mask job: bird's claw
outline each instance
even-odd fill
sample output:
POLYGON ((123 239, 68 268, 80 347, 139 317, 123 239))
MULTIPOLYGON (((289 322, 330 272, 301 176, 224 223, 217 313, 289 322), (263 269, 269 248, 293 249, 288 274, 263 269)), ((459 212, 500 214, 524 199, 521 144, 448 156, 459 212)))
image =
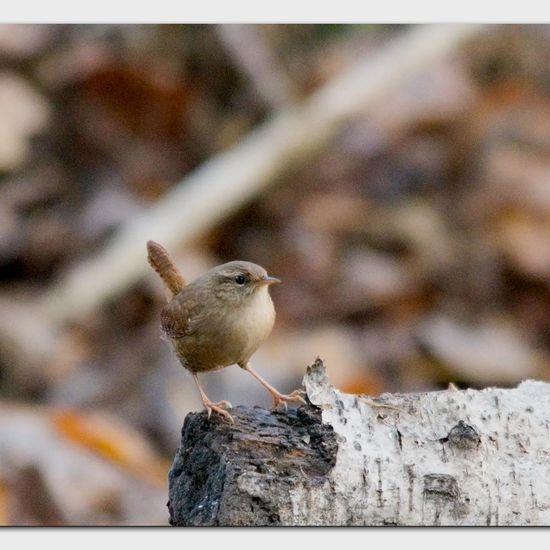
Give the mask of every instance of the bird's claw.
POLYGON ((216 406, 226 408, 231 409, 233 408, 231 403, 229 401, 225 400, 222 400, 213 404, 216 405, 216 406))
POLYGON ((232 415, 223 408, 221 407, 226 407, 230 409, 232 408, 231 403, 225 400, 223 400, 216 403, 209 402, 205 402, 204 405, 207 411, 209 420, 213 411, 225 418, 227 418, 231 423, 235 423, 232 415))
POLYGON ((300 402, 304 405, 307 405, 306 400, 301 395, 305 396, 306 392, 305 391, 300 389, 295 389, 290 395, 293 399, 300 402))
POLYGON ((306 401, 302 397, 301 395, 305 395, 305 392, 302 390, 295 390, 288 395, 277 393, 272 393, 273 403, 273 408, 276 410, 281 403, 285 406, 285 411, 288 410, 287 402, 291 402, 296 401, 301 403, 305 405, 306 401))

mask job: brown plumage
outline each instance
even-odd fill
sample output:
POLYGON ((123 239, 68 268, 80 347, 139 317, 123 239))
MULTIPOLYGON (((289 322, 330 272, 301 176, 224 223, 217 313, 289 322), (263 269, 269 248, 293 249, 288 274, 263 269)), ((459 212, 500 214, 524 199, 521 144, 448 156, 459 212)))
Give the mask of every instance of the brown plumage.
POLYGON ((269 286, 280 281, 268 275, 264 268, 251 262, 235 261, 217 266, 186 286, 183 278, 166 250, 158 244, 150 240, 147 244, 149 262, 172 294, 172 298, 161 312, 161 330, 183 366, 191 371, 198 386, 204 404, 210 415, 212 410, 232 420, 231 415, 221 407, 231 405, 226 401, 212 403, 205 394, 197 378, 198 372, 215 370, 235 364, 248 371, 270 391, 275 406, 288 401, 303 401, 298 391, 288 395, 283 395, 261 378, 249 365, 250 358, 271 332, 275 318, 275 310, 269 292, 269 286))
POLYGON ((147 241, 148 261, 151 266, 160 276, 168 289, 174 297, 185 285, 185 281, 180 272, 175 265, 164 247, 153 241, 147 241))

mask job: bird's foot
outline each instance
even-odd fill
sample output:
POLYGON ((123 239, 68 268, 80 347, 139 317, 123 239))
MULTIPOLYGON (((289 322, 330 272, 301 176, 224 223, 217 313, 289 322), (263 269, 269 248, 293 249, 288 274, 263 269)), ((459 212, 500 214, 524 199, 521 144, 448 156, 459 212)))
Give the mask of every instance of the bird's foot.
POLYGON ((231 403, 225 400, 214 403, 208 400, 209 401, 204 401, 204 405, 206 409, 208 414, 208 418, 210 418, 212 411, 213 411, 222 416, 228 419, 231 423, 235 423, 233 418, 230 413, 226 411, 223 407, 231 409, 232 407, 231 403))
POLYGON ((272 396, 273 402, 273 409, 277 409, 280 404, 283 404, 286 411, 288 409, 287 402, 299 402, 305 405, 306 402, 301 395, 305 395, 305 391, 296 389, 289 395, 282 394, 276 391, 270 392, 272 396))

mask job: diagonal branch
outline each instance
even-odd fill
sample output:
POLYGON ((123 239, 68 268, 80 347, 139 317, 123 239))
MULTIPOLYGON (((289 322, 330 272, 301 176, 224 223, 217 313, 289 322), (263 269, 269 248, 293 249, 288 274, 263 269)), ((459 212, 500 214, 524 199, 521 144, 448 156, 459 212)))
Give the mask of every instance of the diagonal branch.
POLYGON ((470 24, 420 25, 394 41, 377 54, 356 64, 328 83, 302 104, 282 110, 237 145, 206 162, 188 175, 152 207, 122 226, 103 251, 76 267, 57 283, 44 297, 42 304, 47 315, 60 323, 79 319, 122 291, 145 274, 147 267, 144 250, 147 239, 154 239, 172 248, 189 241, 214 226, 261 192, 288 168, 289 163, 302 162, 324 147, 344 123, 356 115, 373 109, 391 92, 477 33, 483 26, 470 24))

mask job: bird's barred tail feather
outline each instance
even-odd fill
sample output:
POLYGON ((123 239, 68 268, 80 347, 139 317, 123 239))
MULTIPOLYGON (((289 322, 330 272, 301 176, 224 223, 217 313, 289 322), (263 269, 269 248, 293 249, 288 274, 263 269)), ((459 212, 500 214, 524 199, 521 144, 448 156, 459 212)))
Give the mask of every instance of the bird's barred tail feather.
POLYGON ((150 265, 159 275, 167 288, 174 296, 179 293, 186 284, 184 279, 165 248, 159 244, 153 241, 147 241, 148 260, 150 265))

